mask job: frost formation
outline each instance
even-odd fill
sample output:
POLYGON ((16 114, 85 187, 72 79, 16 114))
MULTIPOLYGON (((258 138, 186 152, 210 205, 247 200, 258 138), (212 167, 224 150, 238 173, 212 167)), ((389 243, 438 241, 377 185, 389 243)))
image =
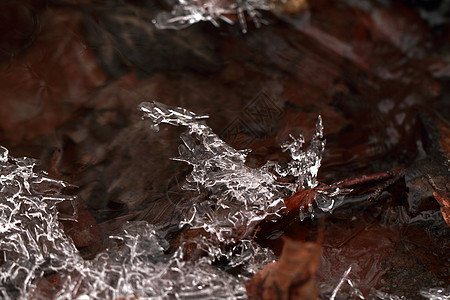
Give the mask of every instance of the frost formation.
POLYGON ((159 13, 153 22, 158 29, 182 29, 201 21, 208 21, 218 27, 220 20, 230 24, 235 22, 227 16, 236 15, 243 32, 247 32, 247 26, 245 18, 246 13, 250 17, 255 26, 259 27, 263 21, 259 10, 269 10, 273 9, 273 3, 267 0, 213 0, 209 1, 197 0, 179 0, 178 4, 176 4, 171 12, 163 12, 159 13))
MULTIPOLYGON (((283 151, 289 150, 292 158, 288 165, 283 167, 276 162, 267 162, 263 167, 252 169, 245 164, 246 157, 251 150, 237 150, 229 146, 215 134, 209 126, 203 120, 208 116, 198 115, 183 108, 175 107, 170 107, 158 102, 145 102, 140 104, 140 108, 145 117, 149 118, 153 121, 156 128, 162 123, 188 127, 187 131, 180 136, 184 144, 179 146, 179 157, 173 159, 188 163, 193 169, 187 180, 186 189, 200 190, 205 189, 209 192, 209 197, 190 204, 192 208, 180 226, 188 224, 192 228, 200 228, 222 243, 232 243, 249 237, 255 226, 263 219, 280 216, 285 209, 283 198, 289 196, 299 188, 312 188, 318 185, 316 177, 319 169, 324 148, 322 120, 319 115, 315 133, 309 147, 306 151, 300 150, 305 140, 301 135, 298 139, 291 137, 293 141, 282 146, 283 151), (277 179, 291 175, 296 178, 296 183, 280 183, 277 179)), ((329 208, 332 200, 325 203, 327 199, 321 198, 320 208, 329 208)))
POLYGON ((193 168, 185 187, 194 190, 204 190, 209 192, 207 199, 196 198, 190 200, 186 217, 180 224, 202 229, 209 235, 200 235, 192 241, 209 255, 194 261, 185 261, 183 245, 169 252, 169 242, 158 228, 145 222, 131 222, 126 224, 121 232, 105 241, 106 249, 91 260, 83 260, 70 237, 66 236, 58 220, 66 218, 76 220, 76 215, 64 216, 58 213, 57 204, 66 201, 74 203, 74 198, 61 193, 68 184, 51 178, 44 172, 34 170, 38 161, 28 158, 15 158, 10 156, 7 149, 0 146, 0 252, 0 297, 6 299, 26 299, 32 297, 38 299, 112 299, 121 297, 195 299, 246 299, 245 280, 276 259, 271 249, 266 249, 253 242, 250 236, 256 224, 263 219, 279 216, 285 209, 283 199, 300 187, 309 188, 317 185, 316 177, 324 145, 320 117, 317 127, 317 132, 306 152, 299 150, 303 143, 302 137, 284 145, 283 149, 291 152, 292 160, 285 168, 274 162, 269 162, 261 168, 253 169, 244 164, 249 150, 235 150, 219 138, 203 120, 208 116, 196 114, 182 108, 171 108, 157 102, 140 104, 145 116, 152 119, 156 128, 162 123, 187 126, 189 130, 181 136, 183 143, 179 148, 180 156, 176 159, 190 164, 193 168), (227 268, 241 268, 238 276, 231 275, 213 264, 220 257, 228 260, 227 268), (298 180, 294 183, 281 183, 276 180, 281 176, 293 176, 298 180))
POLYGON ((427 299, 434 300, 446 300, 450 299, 450 289, 449 287, 445 288, 439 287, 434 288, 423 289, 420 291, 420 295, 425 298, 427 299))
POLYGON ((34 172, 33 169, 38 161, 28 158, 14 158, 10 157, 6 148, 0 146, 0 249, 2 256, 0 260, 0 295, 4 298, 14 298, 15 294, 25 295, 33 289, 36 279, 43 277, 45 271, 53 271, 57 272, 73 268, 75 258, 78 254, 76 249, 71 240, 66 237, 58 220, 56 205, 63 201, 70 201, 72 197, 64 196, 58 193, 67 185, 61 181, 53 180, 44 173, 34 172))
MULTIPOLYGON (((204 259, 194 262, 183 261, 183 251, 181 247, 172 254, 166 254, 168 243, 155 227, 145 222, 132 222, 125 225, 121 233, 109 238, 106 250, 90 261, 83 259, 70 238, 66 236, 58 220, 63 218, 56 209, 56 205, 63 201, 72 201, 73 197, 61 195, 61 190, 67 186, 64 182, 51 179, 43 172, 33 171, 37 161, 29 158, 14 158, 9 155, 7 149, 0 146, 0 250, 2 254, 0 261, 0 298, 5 299, 116 299, 120 297, 131 297, 165 299, 169 298, 184 299, 210 299, 216 297, 231 299, 246 299, 244 281, 212 266, 210 260, 204 259)), ((257 247, 256 251, 263 251, 257 247)))
POLYGON ((183 260, 183 251, 181 247, 171 255, 163 253, 168 247, 168 243, 158 232, 154 227, 146 222, 130 222, 124 226, 122 233, 116 236, 111 236, 106 251, 98 255, 94 260, 81 262, 78 269, 70 273, 66 273, 63 279, 65 283, 57 298, 65 298, 70 299, 82 297, 98 299, 116 299, 120 297, 133 298, 178 299, 212 299, 216 297, 227 299, 244 299, 246 294, 244 283, 237 278, 212 266, 206 258, 194 262, 183 260))

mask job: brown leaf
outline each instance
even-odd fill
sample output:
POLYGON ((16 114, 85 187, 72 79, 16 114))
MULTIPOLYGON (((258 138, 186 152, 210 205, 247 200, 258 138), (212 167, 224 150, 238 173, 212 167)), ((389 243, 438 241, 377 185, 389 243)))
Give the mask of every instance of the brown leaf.
POLYGON ((429 175, 428 179, 430 183, 433 188, 433 196, 436 200, 439 203, 441 212, 446 223, 450 226, 450 196, 449 198, 450 193, 446 190, 439 189, 436 185, 433 180, 429 175))
POLYGON ((316 299, 318 296, 318 291, 315 282, 315 276, 320 263, 321 253, 321 248, 319 244, 312 242, 302 242, 293 240, 289 238, 284 238, 284 245, 282 253, 279 260, 268 265, 251 279, 246 286, 248 297, 250 299, 316 299))
MULTIPOLYGON (((87 206, 82 199, 77 199, 77 207, 78 215, 76 221, 67 220, 63 220, 60 222, 64 225, 66 234, 71 237, 76 247, 80 248, 92 246, 94 248, 100 248, 99 242, 101 235, 99 229, 95 220, 91 214, 88 210, 87 206)), ((65 208, 60 208, 60 211, 65 212, 65 208)))
POLYGON ((441 207, 441 211, 445 221, 450 227, 450 200, 447 193, 444 195, 435 190, 433 193, 433 195, 435 198, 439 203, 441 207))
POLYGON ((13 59, 0 60, 0 127, 3 131, 1 138, 16 143, 24 139, 32 139, 50 132, 70 118, 71 114, 83 103, 89 99, 87 92, 104 84, 106 77, 98 65, 93 52, 85 43, 80 34, 80 24, 81 14, 76 11, 65 9, 46 9, 35 16, 40 29, 33 42, 21 51, 16 53, 13 59))
POLYGON ((450 125, 442 120, 437 120, 437 125, 440 132, 441 137, 440 135, 439 142, 440 148, 444 155, 447 159, 448 163, 450 160, 450 125))

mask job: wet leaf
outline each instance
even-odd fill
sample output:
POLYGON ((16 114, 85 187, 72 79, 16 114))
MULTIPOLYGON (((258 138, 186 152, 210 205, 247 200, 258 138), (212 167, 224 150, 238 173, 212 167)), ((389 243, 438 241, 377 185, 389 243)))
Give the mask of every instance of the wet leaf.
POLYGON ((32 139, 48 133, 69 119, 71 115, 83 102, 87 101, 89 91, 103 84, 105 76, 99 67, 93 53, 80 36, 80 27, 81 15, 73 11, 61 9, 46 9, 36 15, 34 20, 38 23, 40 30, 32 44, 9 60, 3 59, 0 63, 0 96, 1 100, 0 125, 3 130, 2 138, 14 143, 27 139, 32 139))
POLYGON ((316 299, 318 295, 315 279, 316 273, 320 263, 321 251, 321 246, 313 242, 306 242, 296 241, 289 238, 284 238, 284 246, 280 258, 275 262, 268 265, 254 276, 251 280, 247 282, 246 288, 249 299, 261 299, 265 300, 286 299, 316 299))
POLYGON ((441 190, 436 186, 432 180, 431 178, 430 181, 433 187, 433 195, 437 202, 439 203, 442 214, 444 219, 449 226, 450 226, 450 192, 447 190, 441 190))

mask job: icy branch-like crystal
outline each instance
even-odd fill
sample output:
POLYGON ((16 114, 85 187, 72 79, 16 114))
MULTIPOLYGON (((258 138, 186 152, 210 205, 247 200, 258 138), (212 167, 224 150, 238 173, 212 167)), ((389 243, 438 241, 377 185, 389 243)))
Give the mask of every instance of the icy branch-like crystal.
POLYGON ((203 228, 210 236, 200 235, 190 241, 207 252, 207 256, 195 262, 183 261, 183 247, 178 248, 174 254, 166 254, 168 243, 155 227, 145 222, 135 222, 127 224, 120 233, 112 237, 106 242, 108 248, 91 261, 83 260, 71 239, 66 236, 58 220, 62 218, 56 208, 56 204, 65 201, 73 201, 72 197, 61 194, 61 190, 68 185, 63 182, 49 178, 45 173, 33 170, 37 161, 27 158, 12 158, 6 148, 0 147, 0 249, 3 255, 0 261, 0 295, 4 298, 52 298, 69 299, 87 297, 97 299, 128 297, 167 298, 222 298, 245 299, 245 276, 250 276, 275 259, 272 252, 257 245, 249 239, 254 227, 262 219, 279 216, 284 210, 284 198, 300 187, 312 187, 317 184, 315 180, 320 163, 323 148, 321 119, 319 119, 316 134, 306 152, 300 151, 303 141, 302 136, 282 148, 291 152, 292 160, 285 169, 273 161, 260 168, 253 169, 244 164, 249 150, 235 150, 219 138, 203 120, 208 116, 196 114, 182 108, 172 108, 156 102, 141 104, 140 108, 157 126, 163 123, 188 127, 188 131, 182 135, 183 144, 179 148, 180 156, 176 159, 190 164, 193 169, 188 179, 186 188, 210 191, 206 200, 199 197, 190 200, 186 207, 186 217, 179 225, 188 224, 194 228, 203 228), (241 278, 235 277, 214 267, 211 263, 214 259, 225 257, 231 267, 242 266, 241 278), (281 183, 276 180, 283 175, 295 176, 297 183, 281 183), (57 289, 45 287, 53 281, 57 282, 57 289))
POLYGON ((450 289, 449 287, 445 288, 440 287, 436 287, 436 288, 423 289, 420 291, 420 295, 425 298, 427 299, 434 300, 446 300, 450 299, 450 289))
POLYGON ((322 139, 323 128, 320 116, 317 125, 316 132, 307 151, 302 151, 303 137, 297 139, 293 138, 293 142, 283 145, 283 150, 290 150, 292 161, 284 168, 275 162, 268 162, 263 167, 254 169, 247 166, 245 162, 249 150, 236 150, 229 146, 214 133, 198 115, 183 108, 169 107, 157 102, 151 103, 141 103, 140 108, 144 113, 144 117, 152 119, 155 124, 165 123, 186 126, 189 130, 180 136, 183 142, 179 149, 180 156, 174 160, 184 161, 193 167, 192 172, 188 178, 185 188, 197 190, 206 189, 210 193, 208 198, 195 202, 193 198, 192 208, 181 225, 187 224, 194 228, 201 228, 223 243, 232 243, 243 238, 248 237, 257 223, 266 218, 279 216, 285 208, 283 199, 300 187, 307 188, 315 187, 317 183, 316 177, 320 164, 325 143, 322 139), (277 181, 278 176, 284 176, 292 175, 297 179, 297 183, 282 183, 277 181))
POLYGON ((183 108, 170 108, 166 106, 162 105, 157 105, 153 103, 148 103, 148 105, 144 106, 141 105, 140 108, 148 117, 152 119, 155 125, 153 126, 158 126, 162 123, 170 124, 176 126, 180 125, 185 126, 189 126, 189 124, 196 123, 197 120, 199 120, 208 118, 208 115, 198 115, 183 108))
POLYGON ((155 227, 145 222, 128 223, 120 233, 110 238, 106 250, 90 261, 83 260, 70 238, 66 236, 58 219, 56 204, 62 201, 71 201, 72 197, 59 194, 66 183, 52 179, 42 172, 32 170, 37 162, 28 158, 14 158, 8 155, 7 149, 0 146, 0 248, 2 255, 0 262, 0 298, 5 299, 88 299, 116 299, 122 297, 136 297, 166 299, 210 299, 214 298, 245 299, 245 290, 244 281, 211 266, 210 260, 206 259, 195 262, 186 262, 182 259, 183 251, 181 247, 172 255, 163 253, 168 247, 168 243, 157 231, 155 227))
POLYGON ((283 185, 276 182, 276 177, 264 168, 252 169, 245 165, 248 150, 238 151, 229 146, 217 136, 205 122, 193 117, 193 113, 181 108, 170 108, 160 103, 144 103, 139 106, 146 117, 150 118, 155 122, 182 125, 189 127, 188 133, 182 134, 183 145, 178 148, 180 156, 174 159, 190 164, 193 168, 190 176, 187 180, 191 189, 206 189, 212 193, 209 200, 194 203, 190 215, 180 225, 188 224, 195 228, 202 228, 208 232, 213 234, 222 242, 232 242, 245 236, 250 232, 255 224, 268 216, 281 213, 284 207, 282 189, 283 185), (180 117, 177 122, 173 121, 173 116, 180 117))
POLYGON ((4 262, 0 266, 0 294, 4 296, 9 294, 5 287, 14 288, 24 295, 35 287, 35 280, 41 277, 45 270, 54 271, 71 268, 78 256, 77 251, 71 240, 66 237, 60 224, 57 219, 58 215, 55 205, 63 201, 71 201, 73 197, 61 195, 60 191, 67 185, 63 182, 51 179, 44 172, 34 172, 33 168, 38 161, 27 158, 13 158, 8 155, 8 150, 0 145, 0 248, 4 262))
POLYGON ((246 14, 250 17, 257 28, 262 24, 262 18, 258 10, 270 10, 274 7, 272 2, 267 0, 211 0, 207 1, 201 0, 181 0, 175 6, 171 12, 165 12, 159 13, 153 22, 158 29, 182 29, 201 21, 208 21, 218 27, 220 20, 230 24, 234 23, 233 19, 228 16, 236 16, 243 32, 247 32, 246 14))
POLYGON ((84 261, 72 272, 64 274, 63 278, 64 284, 60 294, 65 296, 72 295, 78 298, 87 297, 91 299, 116 299, 120 297, 163 299, 211 299, 215 298, 230 299, 245 299, 245 289, 244 282, 233 276, 213 267, 208 260, 201 260, 194 262, 183 261, 183 251, 181 247, 172 255, 163 254, 168 247, 168 242, 160 236, 153 226, 145 222, 133 222, 125 225, 122 233, 111 237, 107 245, 108 249, 91 261, 84 261))
POLYGON ((318 183, 316 178, 321 164, 322 156, 325 146, 325 142, 323 139, 323 128, 321 116, 319 114, 315 133, 311 141, 310 146, 305 152, 301 150, 304 140, 303 136, 300 136, 297 140, 291 134, 290 137, 293 141, 290 143, 286 143, 281 146, 282 150, 285 151, 289 150, 292 159, 288 164, 287 168, 283 169, 277 164, 273 164, 276 171, 280 176, 284 177, 291 175, 297 178, 297 181, 303 189, 313 188, 317 186, 318 183))

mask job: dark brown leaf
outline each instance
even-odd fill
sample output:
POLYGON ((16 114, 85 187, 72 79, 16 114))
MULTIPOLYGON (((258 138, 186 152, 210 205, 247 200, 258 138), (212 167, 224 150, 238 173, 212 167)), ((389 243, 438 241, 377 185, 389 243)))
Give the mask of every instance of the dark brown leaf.
POLYGON ((275 262, 268 265, 251 279, 246 286, 249 299, 277 300, 298 299, 316 299, 318 295, 315 279, 316 273, 320 263, 321 251, 321 246, 313 242, 302 242, 293 240, 289 238, 284 238, 284 246, 280 258, 275 262))

